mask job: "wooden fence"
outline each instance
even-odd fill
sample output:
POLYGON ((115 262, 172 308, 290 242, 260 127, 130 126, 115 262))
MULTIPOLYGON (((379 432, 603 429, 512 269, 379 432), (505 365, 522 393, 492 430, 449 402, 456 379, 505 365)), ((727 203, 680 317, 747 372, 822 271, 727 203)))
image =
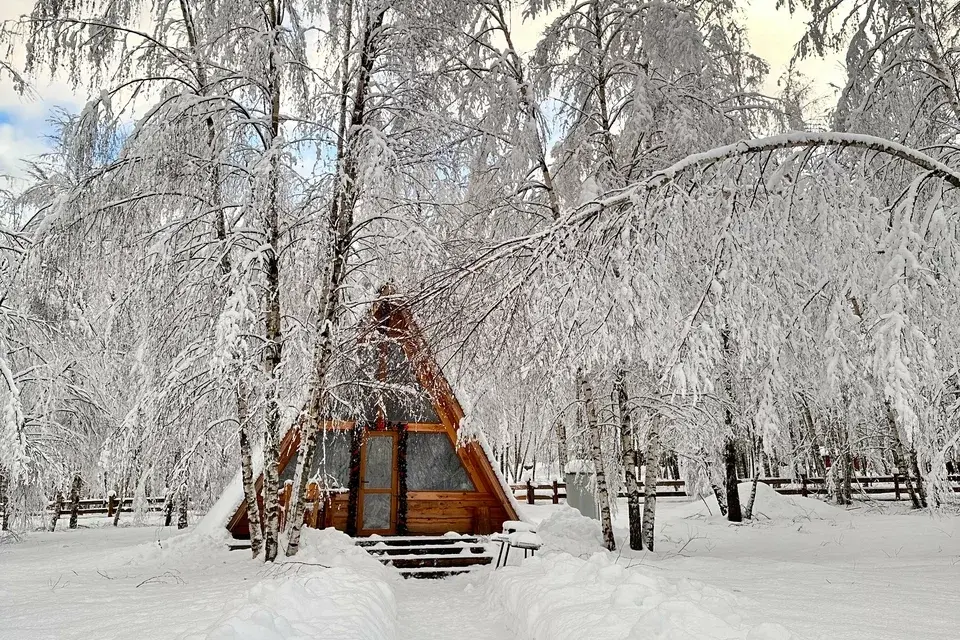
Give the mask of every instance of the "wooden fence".
MULTIPOLYGON (((889 476, 862 476, 853 478, 851 488, 853 494, 877 496, 894 496, 886 499, 901 500, 908 496, 904 476, 897 474, 889 476)), ((786 478, 760 478, 759 482, 766 484, 782 495, 821 495, 827 493, 827 480, 823 478, 809 478, 803 477, 798 479, 786 478)), ((566 484, 555 481, 550 484, 537 484, 530 481, 522 484, 512 484, 511 488, 516 499, 525 501, 529 504, 534 504, 538 501, 549 501, 557 505, 560 499, 566 499, 566 484)), ((657 484, 657 497, 687 497, 684 480, 660 480, 657 484)), ((960 475, 948 476, 954 492, 960 492, 960 475)), ((625 492, 620 492, 617 497, 626 497, 625 492)), ((742 479, 741 482, 752 482, 752 479, 742 479)))
MULTIPOLYGON (((134 512, 134 497, 127 497, 121 500, 111 494, 106 498, 82 499, 77 501, 77 515, 104 515, 112 518, 117 512, 124 513, 134 512)), ((150 512, 161 512, 166 511, 164 526, 171 526, 173 518, 174 504, 164 496, 145 497, 145 511, 150 512)), ((73 503, 67 499, 62 501, 52 501, 47 504, 47 510, 51 515, 51 530, 56 529, 56 521, 63 516, 71 516, 73 512, 73 503)), ((71 529, 75 523, 71 518, 71 529)))

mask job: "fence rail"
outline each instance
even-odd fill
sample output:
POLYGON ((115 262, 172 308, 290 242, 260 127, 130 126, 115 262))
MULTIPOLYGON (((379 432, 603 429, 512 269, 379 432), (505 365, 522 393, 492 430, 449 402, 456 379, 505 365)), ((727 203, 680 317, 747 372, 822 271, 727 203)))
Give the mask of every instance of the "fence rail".
MULTIPOLYGON (((898 474, 887 476, 860 476, 852 478, 852 493, 877 496, 893 494, 893 500, 902 500, 907 492, 905 480, 915 480, 898 474)), ((803 496, 824 494, 827 490, 827 479, 802 477, 798 479, 778 478, 760 478, 759 482, 765 483, 782 495, 799 495, 803 496)), ((528 504, 534 504, 538 501, 550 501, 554 504, 558 504, 560 499, 566 499, 566 484, 555 481, 550 484, 537 484, 530 482, 510 485, 516 499, 525 499, 528 504)), ((685 487, 685 481, 669 479, 657 481, 657 497, 688 497, 685 487)), ((954 492, 960 493, 960 475, 952 475, 947 477, 954 492)), ((626 497, 626 493, 620 492, 617 497, 626 497)), ((740 482, 753 482, 750 477, 740 482)))
MULTIPOLYGON (((94 514, 105 514, 113 517, 116 507, 120 507, 121 512, 133 512, 134 497, 125 497, 122 501, 114 497, 109 497, 104 499, 97 498, 91 499, 82 499, 78 501, 78 511, 79 515, 94 514)), ((166 497, 162 496, 146 497, 146 511, 161 511, 166 503, 166 497)), ((60 515, 70 515, 72 509, 70 500, 66 500, 61 503, 60 515)), ((55 507, 55 502, 51 501, 47 505, 47 510, 52 512, 55 507)))

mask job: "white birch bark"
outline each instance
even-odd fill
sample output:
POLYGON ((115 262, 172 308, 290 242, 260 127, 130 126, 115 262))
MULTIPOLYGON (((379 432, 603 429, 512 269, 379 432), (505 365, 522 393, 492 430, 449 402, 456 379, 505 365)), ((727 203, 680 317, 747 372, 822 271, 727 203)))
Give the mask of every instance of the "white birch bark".
POLYGON ((69 529, 76 529, 78 524, 79 508, 80 497, 82 486, 82 479, 78 472, 74 476, 71 487, 70 499, 71 507, 69 523, 69 529))
POLYGON ((660 415, 654 415, 650 423, 647 439, 645 461, 643 518, 642 525, 642 537, 644 546, 650 551, 654 551, 655 531, 655 516, 657 496, 657 483, 659 479, 661 446, 660 439, 661 419, 660 415))
POLYGON ((566 430, 566 426, 561 415, 556 421, 555 424, 557 443, 558 472, 560 481, 563 483, 565 471, 568 461, 568 447, 566 430))
MULTIPOLYGON (((637 478, 637 455, 628 395, 625 369, 621 366, 617 372, 614 384, 614 389, 620 417, 620 434, 622 457, 622 462, 624 469, 625 489, 627 494, 629 530, 629 545, 632 550, 643 550, 642 520, 640 502, 640 490, 637 478)), ((644 508, 644 517, 647 509, 644 508)))
POLYGON ((186 482, 183 482, 180 487, 178 493, 178 518, 177 527, 179 530, 186 529, 188 525, 188 499, 187 486, 186 482))
POLYGON ((588 376, 579 371, 578 376, 581 381, 581 390, 586 418, 592 458, 595 466, 598 506, 600 513, 604 544, 608 550, 615 551, 616 545, 612 524, 610 500, 601 446, 601 432, 594 402, 592 387, 588 376))
POLYGON ((280 46, 279 37, 282 20, 280 0, 269 0, 264 8, 266 24, 272 43, 268 64, 267 93, 270 121, 266 152, 270 154, 270 171, 264 225, 264 262, 265 278, 263 298, 265 317, 263 368, 266 381, 266 411, 264 429, 263 494, 265 508, 264 557, 265 561, 274 561, 278 552, 280 507, 278 494, 279 486, 278 466, 280 433, 279 367, 282 357, 279 250, 280 234, 279 209, 279 170, 277 153, 272 153, 272 147, 279 138, 281 87, 280 70, 277 63, 277 52, 280 46))

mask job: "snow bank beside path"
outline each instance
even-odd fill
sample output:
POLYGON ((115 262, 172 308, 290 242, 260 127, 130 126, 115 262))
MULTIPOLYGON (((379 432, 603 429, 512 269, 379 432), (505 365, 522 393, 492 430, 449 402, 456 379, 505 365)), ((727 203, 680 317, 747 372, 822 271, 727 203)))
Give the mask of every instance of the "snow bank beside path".
POLYGON ((483 588, 486 602, 490 608, 502 610, 517 636, 538 640, 799 640, 781 625, 769 623, 746 624, 736 612, 750 607, 727 592, 696 582, 683 579, 675 583, 645 574, 644 570, 628 568, 615 562, 610 553, 598 552, 586 560, 563 553, 548 554, 525 561, 521 566, 505 568, 492 573, 483 588))
POLYGON ((488 608, 502 611, 512 631, 520 637, 539 640, 797 640, 796 636, 783 627, 756 617, 755 604, 740 601, 733 594, 698 582, 682 579, 672 582, 650 574, 647 567, 630 567, 628 563, 641 561, 618 557, 603 550, 600 524, 569 507, 561 507, 539 524, 538 533, 545 542, 541 553, 517 566, 508 567, 491 573, 482 588, 488 608), (750 611, 750 621, 745 622, 737 611, 750 611))
POLYGON ((257 584, 235 605, 235 610, 222 618, 207 631, 198 635, 186 636, 190 640, 304 640, 308 639, 351 640, 393 640, 396 636, 397 607, 392 587, 381 580, 345 567, 336 567, 320 572, 266 581, 257 584))
POLYGON ((330 529, 323 531, 305 529, 301 542, 301 551, 296 557, 278 562, 273 569, 276 577, 266 579, 256 584, 230 607, 229 611, 203 633, 186 636, 189 640, 394 640, 397 636, 397 607, 393 584, 400 580, 399 576, 354 544, 348 536, 330 529))

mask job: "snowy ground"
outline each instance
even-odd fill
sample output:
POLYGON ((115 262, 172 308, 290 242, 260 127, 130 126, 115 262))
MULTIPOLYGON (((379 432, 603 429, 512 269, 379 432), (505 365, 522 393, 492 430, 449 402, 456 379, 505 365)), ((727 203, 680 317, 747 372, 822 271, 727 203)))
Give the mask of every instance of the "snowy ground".
MULTIPOLYGON (((960 624, 960 516, 933 518, 925 514, 885 513, 866 505, 844 511, 812 500, 771 495, 760 496, 761 522, 736 527, 706 514, 705 503, 661 503, 657 553, 597 553, 596 526, 553 505, 524 508, 530 520, 551 519, 542 526, 544 540, 553 551, 520 566, 441 581, 403 581, 335 532, 312 532, 298 561, 270 567, 249 561, 244 551, 225 551, 214 541, 197 536, 175 538, 175 528, 91 528, 27 534, 21 541, 0 543, 0 639, 179 638, 198 639, 311 638, 389 640, 619 638, 783 640, 788 638, 869 640, 955 638, 960 624)), ((625 529, 625 508, 616 520, 625 529)))

